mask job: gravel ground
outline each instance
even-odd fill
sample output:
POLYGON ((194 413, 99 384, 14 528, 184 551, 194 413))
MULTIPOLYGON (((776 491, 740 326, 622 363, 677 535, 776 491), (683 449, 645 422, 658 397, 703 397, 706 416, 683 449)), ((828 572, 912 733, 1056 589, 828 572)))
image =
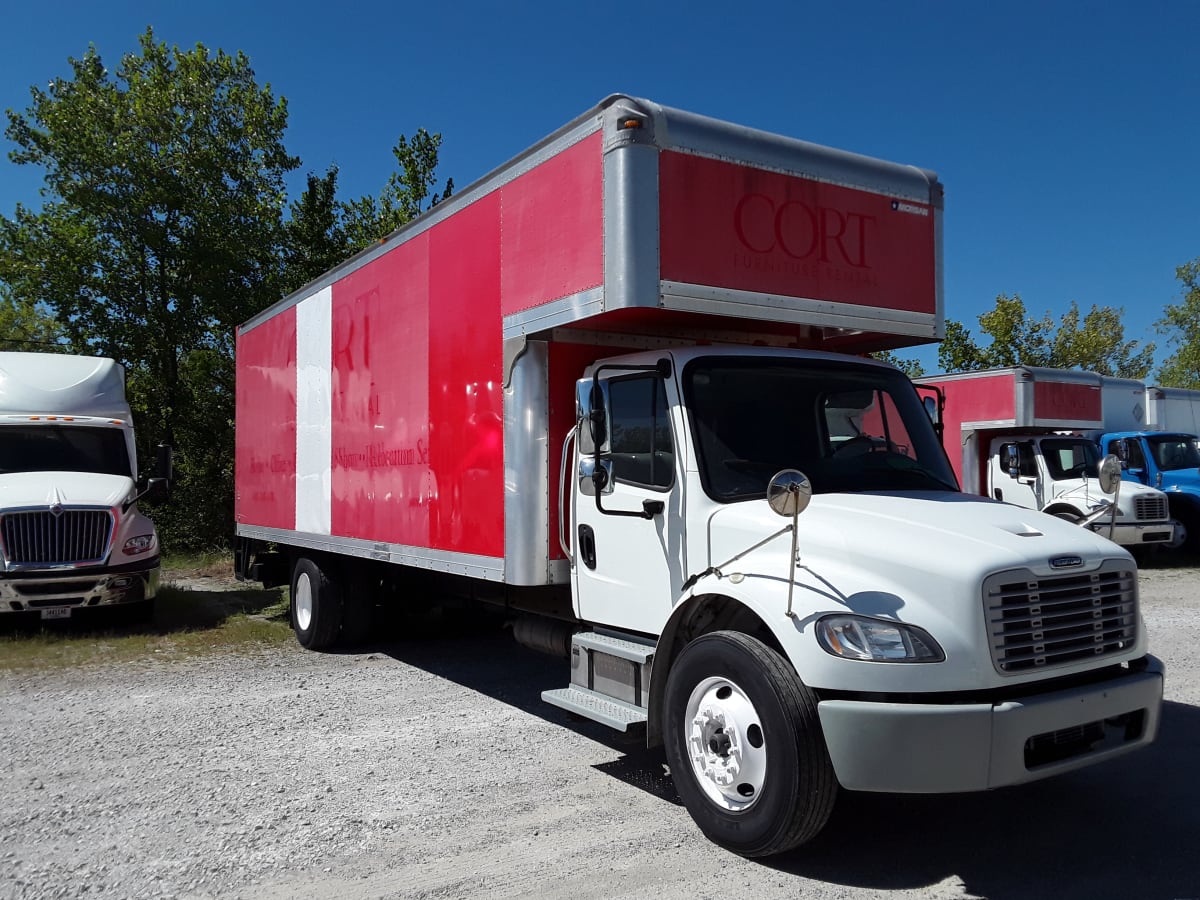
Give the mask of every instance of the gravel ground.
POLYGON ((1154 651, 1168 663, 1167 706, 1158 743, 1139 754, 1038 784, 980 795, 917 797, 844 794, 827 829, 805 848, 765 862, 744 861, 705 842, 680 804, 658 754, 541 703, 540 690, 566 683, 564 664, 517 647, 507 634, 423 635, 352 654, 314 654, 290 645, 267 651, 0 676, 0 898, 569 897, 573 898, 912 897, 1200 898, 1200 786, 1193 769, 1200 746, 1200 570, 1162 569, 1142 573, 1143 607, 1154 651))

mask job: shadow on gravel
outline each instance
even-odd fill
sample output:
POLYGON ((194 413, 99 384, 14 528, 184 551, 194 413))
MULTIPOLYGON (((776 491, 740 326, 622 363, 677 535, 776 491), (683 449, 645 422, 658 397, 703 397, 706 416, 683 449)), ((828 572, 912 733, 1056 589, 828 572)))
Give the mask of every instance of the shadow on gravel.
POLYGON ((42 620, 38 612, 9 613, 0 618, 0 635, 20 635, 43 634, 48 636, 78 638, 106 636, 160 635, 218 629, 232 617, 240 615, 259 616, 271 621, 287 622, 286 608, 280 613, 283 589, 211 590, 161 588, 152 610, 144 606, 89 607, 73 609, 69 619, 42 620))
POLYGON ((346 652, 382 654, 497 700, 557 726, 563 727, 605 746, 620 754, 618 759, 595 766, 597 770, 672 804, 682 805, 666 767, 665 758, 660 749, 648 750, 642 730, 621 733, 553 706, 540 699, 543 689, 566 686, 570 675, 567 660, 541 654, 517 643, 499 618, 454 615, 444 618, 442 610, 434 610, 429 616, 400 623, 388 623, 380 641, 366 643, 346 652), (403 634, 403 639, 387 640, 387 636, 403 634))
MULTIPOLYGON (((910 890, 939 884, 949 878, 961 878, 965 896, 994 899, 1054 896, 1056 900, 1136 897, 1151 900, 1200 899, 1200 780, 1193 775, 1200 744, 1200 708, 1167 702, 1157 742, 1150 747, 1110 763, 1033 784, 988 793, 933 796, 885 795, 843 792, 826 829, 810 845, 759 863, 775 870, 854 889, 910 890)), ((510 635, 496 631, 468 634, 435 627, 409 639, 379 644, 376 651, 612 747, 620 757, 596 769, 672 804, 681 804, 660 752, 645 749, 640 735, 623 735, 550 706, 539 699, 542 689, 566 683, 564 663, 514 644, 510 635)))
POLYGON ((829 825, 813 842, 791 853, 763 863, 777 870, 848 887, 890 890, 921 888, 957 875, 962 881, 966 897, 1011 898, 1053 897, 1057 900, 1136 897, 1140 900, 1177 900, 1200 897, 1200 780, 1193 774, 1200 745, 1200 708, 1167 702, 1156 744, 1119 760, 1038 783, 989 793, 925 797, 842 793, 829 825))

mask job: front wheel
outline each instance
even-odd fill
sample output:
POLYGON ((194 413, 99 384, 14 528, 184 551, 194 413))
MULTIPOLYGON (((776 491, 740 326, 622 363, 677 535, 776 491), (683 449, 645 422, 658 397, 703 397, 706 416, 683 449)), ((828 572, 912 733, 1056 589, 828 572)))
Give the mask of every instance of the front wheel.
POLYGON ((760 641, 742 633, 724 631, 702 636, 684 648, 668 676, 664 708, 667 758, 675 785, 689 813, 711 841, 747 857, 767 856, 789 850, 811 839, 822 829, 831 814, 838 787, 820 726, 815 697, 784 658, 760 641))

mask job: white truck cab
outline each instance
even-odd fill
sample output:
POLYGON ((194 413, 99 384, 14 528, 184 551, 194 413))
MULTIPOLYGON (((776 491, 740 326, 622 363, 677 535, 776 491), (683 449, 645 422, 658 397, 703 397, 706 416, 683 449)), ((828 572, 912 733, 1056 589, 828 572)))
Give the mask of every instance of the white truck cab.
MULTIPOLYGON (((159 500, 166 494, 167 478, 151 478, 140 493, 137 482, 137 460, 131 412, 124 396, 124 370, 114 360, 57 354, 0 352, 0 550, 3 566, 0 576, 0 614, 37 612, 43 619, 69 618, 78 608, 116 606, 147 615, 158 588, 160 551, 156 529, 136 504, 144 496, 159 500)), ((163 453, 159 470, 169 471, 169 453, 163 453)))
POLYGON ((1112 495, 1104 493, 1097 476, 1102 456, 1097 445, 1090 437, 1068 433, 1006 435, 992 439, 988 456, 988 492, 990 496, 1019 506, 1042 511, 1084 526, 1124 546, 1168 545, 1172 543, 1175 527, 1169 512, 1167 496, 1161 491, 1143 484, 1123 482, 1112 495))

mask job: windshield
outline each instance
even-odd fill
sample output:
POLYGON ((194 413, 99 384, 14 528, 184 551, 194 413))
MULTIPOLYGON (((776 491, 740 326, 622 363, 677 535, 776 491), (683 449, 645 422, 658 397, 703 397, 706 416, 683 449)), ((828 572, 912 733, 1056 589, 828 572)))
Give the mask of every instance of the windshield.
POLYGON ((1041 440, 1041 449, 1051 476, 1055 480, 1097 477, 1100 458, 1099 448, 1092 442, 1081 438, 1045 438, 1041 440))
POLYGON ((1164 470, 1175 470, 1200 467, 1200 449, 1196 436, 1176 434, 1152 436, 1148 438, 1151 450, 1159 467, 1164 470))
POLYGON ((121 429, 83 426, 22 424, 3 426, 0 430, 0 474, 49 471, 63 471, 132 476, 130 461, 127 453, 124 433, 121 429))
POLYGON ((798 468, 810 478, 814 493, 914 490, 958 491, 954 476, 913 385, 899 372, 879 367, 817 359, 801 359, 713 357, 694 360, 684 370, 684 389, 698 452, 702 484, 710 497, 723 502, 764 497, 768 479, 782 468, 798 468))

